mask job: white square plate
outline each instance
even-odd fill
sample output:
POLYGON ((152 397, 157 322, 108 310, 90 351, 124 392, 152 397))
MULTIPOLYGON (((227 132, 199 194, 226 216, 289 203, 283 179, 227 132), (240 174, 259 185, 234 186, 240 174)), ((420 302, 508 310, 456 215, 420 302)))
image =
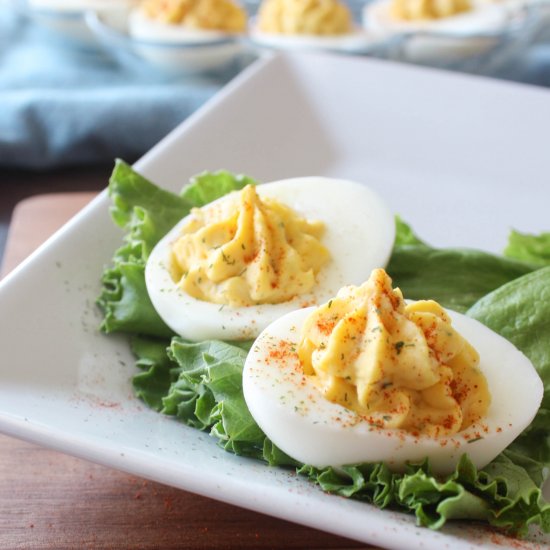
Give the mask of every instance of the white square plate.
MULTIPOLYGON (((258 61, 137 163, 137 169, 162 186, 178 191, 193 173, 221 168, 247 173, 262 181, 317 174, 367 181, 424 238, 436 245, 466 245, 501 251, 511 226, 524 231, 550 230, 548 207, 550 203, 548 137, 550 126, 550 93, 544 90, 370 60, 317 55, 277 56, 258 61)), ((102 194, 7 278, 0 287, 0 431, 164 483, 331 532, 388 547, 431 548, 503 545, 489 530, 454 524, 437 533, 415 527, 412 516, 374 509, 369 505, 326 495, 306 481, 284 471, 225 453, 206 435, 146 409, 131 393, 132 359, 125 338, 104 336, 97 331, 100 315, 94 305, 103 266, 107 265, 122 236, 109 219, 107 196, 102 194)))

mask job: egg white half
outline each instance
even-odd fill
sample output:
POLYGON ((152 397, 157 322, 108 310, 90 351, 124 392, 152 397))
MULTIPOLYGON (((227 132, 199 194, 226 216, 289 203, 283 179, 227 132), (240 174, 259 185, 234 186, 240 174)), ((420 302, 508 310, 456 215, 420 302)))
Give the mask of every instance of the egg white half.
MULTIPOLYGON (((317 276, 317 284, 313 291, 283 303, 241 307, 224 306, 196 299, 179 289, 172 279, 167 268, 171 245, 179 236, 182 227, 187 221, 187 217, 182 220, 156 245, 147 262, 145 276, 148 293, 157 312, 170 328, 185 338, 193 340, 213 339, 234 340, 244 340, 254 338, 274 320, 291 311, 327 301, 345 284, 359 284, 368 278, 373 268, 385 266, 391 254, 395 235, 395 224, 393 216, 379 196, 366 186, 353 181, 316 177, 304 177, 263 184, 257 187, 259 197, 271 197, 294 209, 299 215, 308 219, 322 221, 325 225, 325 232, 321 241, 331 254, 331 259, 321 270, 317 276)), ((223 197, 216 202, 228 199, 223 197)))
POLYGON ((480 368, 486 377, 492 400, 487 416, 482 422, 452 436, 436 439, 425 436, 416 437, 403 431, 375 428, 364 421, 360 421, 354 412, 326 400, 303 374, 296 353, 282 353, 297 346, 302 325, 314 307, 287 314, 268 327, 254 343, 245 363, 243 374, 243 391, 248 408, 261 429, 279 448, 298 461, 318 467, 385 461, 392 470, 402 471, 407 461, 416 462, 428 457, 435 474, 448 474, 454 470, 461 456, 467 453, 478 468, 485 466, 513 441, 531 422, 542 402, 543 385, 531 362, 509 342, 477 321, 458 313, 447 310, 457 331, 471 343, 480 355, 480 368))

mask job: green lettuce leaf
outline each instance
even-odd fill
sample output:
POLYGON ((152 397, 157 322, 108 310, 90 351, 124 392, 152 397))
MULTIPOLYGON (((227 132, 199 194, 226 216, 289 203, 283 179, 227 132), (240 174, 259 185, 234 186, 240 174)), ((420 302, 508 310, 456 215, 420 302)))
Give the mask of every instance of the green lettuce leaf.
POLYGON ((281 465, 296 463, 271 444, 267 445, 265 436, 254 420, 246 405, 242 390, 242 371, 247 354, 252 342, 243 350, 243 344, 237 346, 219 341, 210 341, 198 343, 191 343, 178 338, 173 338, 170 349, 170 356, 180 365, 179 378, 171 387, 164 401, 164 413, 175 414, 181 421, 203 429, 208 429, 224 449, 239 455, 252 457, 281 465), (190 393, 195 392, 194 410, 188 406, 190 393), (187 398, 185 407, 179 407, 183 395, 187 398))
POLYGON ((394 242, 395 246, 425 244, 424 242, 420 240, 418 236, 414 233, 412 229, 400 216, 396 215, 395 217, 396 231, 395 241, 394 242))
POLYGON ((536 466, 537 472, 536 477, 540 479, 543 475, 543 463, 536 464, 533 460, 528 472, 525 467, 528 458, 518 454, 505 451, 481 471, 479 477, 478 488, 487 498, 491 498, 495 505, 491 512, 490 523, 507 531, 523 536, 527 534, 529 525, 538 523, 544 531, 548 532, 550 525, 550 505, 544 501, 540 487, 533 480, 533 470, 536 466))
POLYGON ((504 452, 482 470, 478 471, 466 454, 462 456, 454 472, 444 479, 436 478, 431 472, 428 461, 420 464, 411 464, 404 473, 392 473, 384 463, 347 466, 339 469, 329 468, 319 469, 306 465, 299 468, 298 473, 305 475, 327 492, 350 498, 354 498, 371 503, 381 508, 390 508, 414 513, 419 525, 439 530, 448 520, 461 519, 485 521, 508 532, 523 536, 527 534, 529 524, 539 524, 544 531, 549 531, 550 505, 544 502, 537 482, 542 480, 543 465, 518 454, 504 452))
POLYGON ((473 249, 435 249, 423 244, 396 245, 386 270, 392 278, 394 285, 399 287, 407 298, 412 300, 427 299, 434 299, 443 306, 460 312, 464 312, 486 294, 534 269, 530 264, 497 256, 473 249))
POLYGON ((108 192, 112 202, 111 215, 116 224, 123 228, 126 233, 125 240, 136 247, 142 247, 135 259, 146 260, 153 247, 181 218, 188 214, 194 204, 187 199, 160 188, 133 170, 131 166, 117 159, 109 184, 108 192))
POLYGON ((179 370, 177 364, 171 360, 167 352, 169 341, 142 337, 133 337, 131 343, 131 348, 137 359, 136 366, 142 371, 133 376, 132 382, 135 395, 142 400, 150 407, 157 411, 161 412, 164 407, 163 400, 168 393, 172 384, 177 380, 179 370))
POLYGON ((182 192, 182 197, 195 207, 201 207, 233 191, 241 189, 247 185, 255 185, 258 183, 253 179, 244 175, 236 175, 226 171, 219 171, 215 173, 205 172, 196 176, 191 179, 189 184, 182 192))
POLYGON ((108 333, 115 332, 122 332, 142 334, 160 337, 169 337, 173 335, 173 331, 166 325, 153 307, 146 289, 144 272, 145 264, 140 261, 117 261, 113 267, 106 270, 102 278, 102 292, 97 302, 104 311, 104 318, 101 325, 102 330, 108 333))
POLYGON ((550 232, 542 233, 538 235, 525 234, 512 230, 509 236, 508 244, 504 251, 505 256, 543 266, 550 265, 550 232))
POLYGON ((510 341, 530 359, 544 382, 544 395, 541 407, 530 427, 513 444, 511 448, 526 452, 531 456, 550 464, 550 295, 550 266, 538 270, 512 281, 480 299, 467 313, 510 341))
POLYGON ((155 409, 197 429, 208 431, 224 449, 239 455, 247 456, 266 461, 269 465, 290 466, 298 464, 267 439, 252 417, 246 405, 242 391, 242 370, 251 342, 241 342, 237 345, 218 341, 210 341, 195 343, 176 337, 171 340, 167 355, 165 342, 143 338, 133 339, 133 350, 138 358, 137 365, 144 371, 134 376, 133 383, 137 395, 155 409))

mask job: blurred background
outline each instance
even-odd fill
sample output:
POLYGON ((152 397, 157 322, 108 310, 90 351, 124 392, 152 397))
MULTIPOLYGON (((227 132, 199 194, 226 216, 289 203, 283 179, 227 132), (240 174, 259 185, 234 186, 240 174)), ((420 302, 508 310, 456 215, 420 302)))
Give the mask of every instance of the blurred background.
POLYGON ((69 0, 0 0, 0 254, 14 206, 23 198, 37 193, 99 190, 106 186, 115 157, 132 163, 255 60, 274 51, 323 51, 338 55, 366 56, 548 87, 550 83, 550 0, 265 0, 262 4, 252 0, 238 6, 230 0, 69 0))

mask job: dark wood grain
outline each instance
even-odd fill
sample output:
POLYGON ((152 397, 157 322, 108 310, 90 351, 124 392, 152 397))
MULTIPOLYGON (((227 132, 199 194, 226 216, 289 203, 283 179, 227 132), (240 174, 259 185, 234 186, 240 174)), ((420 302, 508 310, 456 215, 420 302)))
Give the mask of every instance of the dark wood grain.
MULTIPOLYGON (((50 549, 105 548, 114 549, 239 548, 367 548, 362 544, 242 509, 136 477, 4 436, 0 436, 0 548, 19 549, 50 549)), ((13 215, 4 258, 3 272, 7 273, 20 261, 92 197, 94 193, 72 193, 34 197, 19 204, 13 215)))
POLYGON ((25 198, 39 194, 50 192, 98 191, 106 187, 112 168, 112 162, 104 165, 59 168, 54 170, 37 172, 25 170, 7 170, 0 167, 0 260, 7 236, 7 231, 14 207, 25 198))
POLYGON ((356 543, 155 483, 6 437, 0 437, 0 548, 27 549, 126 548, 141 549, 212 548, 329 548, 362 547, 356 543))
POLYGON ((85 191, 81 192, 74 192, 68 195, 63 193, 49 193, 29 197, 16 204, 13 210, 13 217, 10 227, 10 237, 6 242, 0 275, 4 276, 23 260, 35 249, 41 244, 93 198, 98 194, 92 191, 85 191))

